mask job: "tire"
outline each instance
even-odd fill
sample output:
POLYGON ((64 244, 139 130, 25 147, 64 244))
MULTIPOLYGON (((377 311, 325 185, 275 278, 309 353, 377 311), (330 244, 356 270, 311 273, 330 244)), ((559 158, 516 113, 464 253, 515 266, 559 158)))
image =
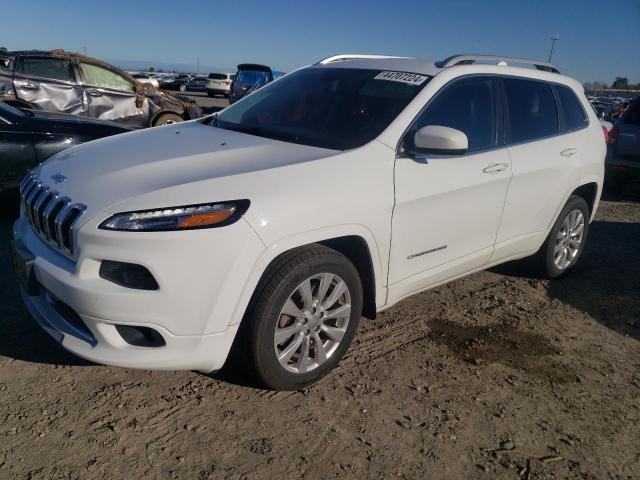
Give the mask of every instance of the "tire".
POLYGON ((358 272, 351 262, 337 251, 318 245, 313 245, 295 250, 286 254, 267 271, 258 287, 255 305, 247 318, 248 324, 245 329, 251 372, 266 388, 281 390, 297 390, 317 381, 333 369, 344 355, 355 334, 362 310, 362 286, 358 272), (324 302, 317 302, 323 278, 326 284, 324 302), (303 299, 304 286, 309 286, 307 303, 303 299), (331 315, 341 310, 341 314, 331 315), (318 340, 323 347, 318 348, 318 340))
POLYGON ((178 88, 180 92, 186 92, 187 90, 187 89, 186 85, 180 85, 178 88))
POLYGON ((215 97, 215 94, 212 92, 207 91, 207 96, 212 98, 215 97))
POLYGON ((530 265, 535 273, 542 277, 552 279, 558 277, 575 266, 579 260, 587 239, 589 226, 590 210, 585 200, 581 197, 572 195, 564 206, 544 243, 538 252, 529 259, 530 265), (569 227, 569 236, 565 235, 569 227), (576 245, 580 231, 579 243, 576 245), (575 222, 579 222, 573 227, 575 222), (580 230, 580 221, 582 226, 580 230))
POLYGON ((177 123, 184 121, 184 120, 180 115, 172 113, 166 113, 158 116, 154 122, 154 126, 160 126, 172 124, 177 123))

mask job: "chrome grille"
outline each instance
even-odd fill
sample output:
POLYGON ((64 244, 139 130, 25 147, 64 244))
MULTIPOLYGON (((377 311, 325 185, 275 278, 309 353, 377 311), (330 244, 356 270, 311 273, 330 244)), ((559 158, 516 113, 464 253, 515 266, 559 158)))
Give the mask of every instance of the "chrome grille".
POLYGON ((74 251, 72 227, 87 207, 79 203, 72 204, 69 198, 61 195, 41 182, 35 174, 29 174, 22 181, 20 185, 20 194, 23 213, 35 233, 42 239, 66 255, 73 256, 74 251))

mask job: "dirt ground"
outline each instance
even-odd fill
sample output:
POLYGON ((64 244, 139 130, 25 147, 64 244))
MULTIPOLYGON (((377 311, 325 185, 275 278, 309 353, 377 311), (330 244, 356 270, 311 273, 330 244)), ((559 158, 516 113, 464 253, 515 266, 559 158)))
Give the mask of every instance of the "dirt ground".
MULTIPOLYGON (((156 372, 119 369, 89 364, 67 353, 36 326, 22 306, 10 271, 6 241, 0 244, 0 291, 0 479, 209 479, 280 478, 583 479, 614 480, 640 478, 640 184, 602 203, 581 262, 572 274, 552 282, 527 277, 515 264, 483 272, 410 298, 371 321, 363 320, 354 345, 337 370, 318 384, 300 392, 273 392, 253 388, 241 374, 230 372, 211 377, 191 372, 156 372)), ((1 221, 3 237, 8 239, 10 220, 1 221)))

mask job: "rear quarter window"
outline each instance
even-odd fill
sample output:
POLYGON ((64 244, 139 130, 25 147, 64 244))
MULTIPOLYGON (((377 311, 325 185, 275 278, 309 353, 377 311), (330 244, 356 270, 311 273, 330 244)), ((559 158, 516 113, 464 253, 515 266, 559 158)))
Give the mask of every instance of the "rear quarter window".
POLYGON ((561 85, 557 85, 555 86, 562 108, 564 123, 562 126, 562 131, 573 131, 578 130, 588 125, 588 118, 580 102, 573 91, 568 87, 561 85))
POLYGON ((507 98, 510 133, 510 143, 517 143, 534 140, 559 133, 558 116, 555 99, 551 85, 546 82, 511 78, 503 78, 507 98))

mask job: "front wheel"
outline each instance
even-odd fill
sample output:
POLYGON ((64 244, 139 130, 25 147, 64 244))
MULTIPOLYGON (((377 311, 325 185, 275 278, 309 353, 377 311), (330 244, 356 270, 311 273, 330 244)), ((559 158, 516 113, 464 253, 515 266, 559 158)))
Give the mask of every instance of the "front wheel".
POLYGON ((590 211, 586 201, 581 197, 572 195, 562 210, 548 236, 541 248, 530 260, 535 271, 541 276, 548 278, 556 278, 576 265, 581 255, 585 245, 589 226, 590 211))
POLYGON ((167 114, 162 114, 158 116, 154 123, 154 126, 161 126, 168 125, 181 122, 184 120, 180 115, 172 113, 165 113, 167 114))
POLYGON ((336 366, 350 345, 358 325, 362 309, 362 288, 359 274, 351 262, 337 251, 319 245, 297 250, 278 263, 266 274, 248 325, 249 346, 254 372, 262 383, 269 388, 281 390, 294 390, 302 388, 320 379, 336 366))

